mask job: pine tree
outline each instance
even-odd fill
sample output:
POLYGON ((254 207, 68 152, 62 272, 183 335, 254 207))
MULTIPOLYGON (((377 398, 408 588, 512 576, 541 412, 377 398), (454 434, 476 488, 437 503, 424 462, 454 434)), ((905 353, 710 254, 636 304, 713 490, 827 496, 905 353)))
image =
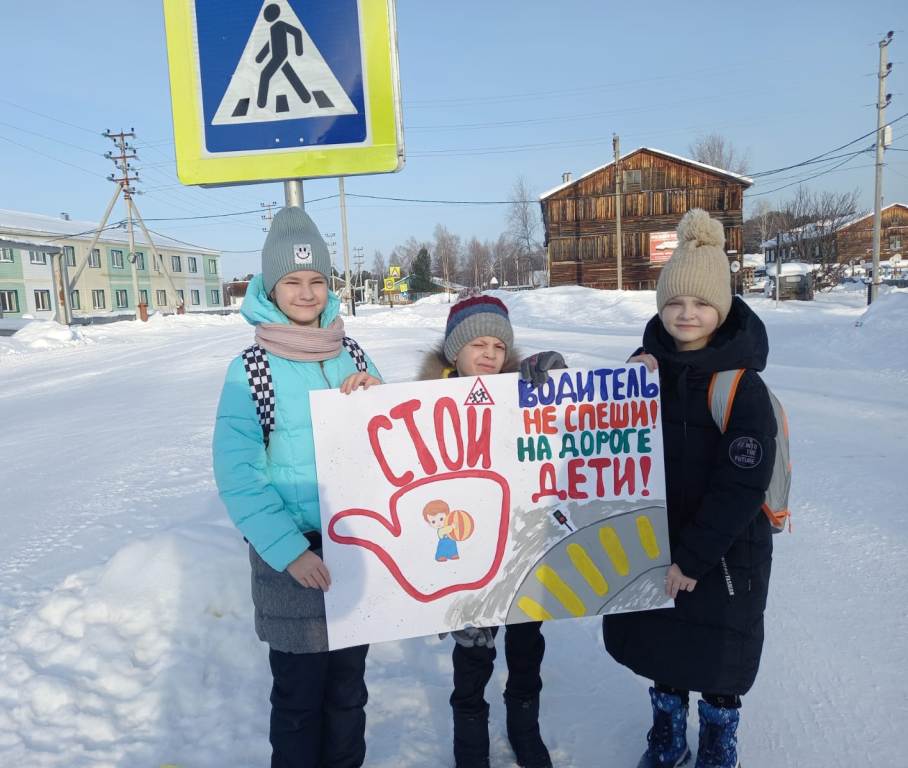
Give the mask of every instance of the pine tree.
POLYGON ((430 292, 438 289, 431 281, 431 260, 427 248, 421 247, 418 252, 412 263, 410 271, 410 290, 414 292, 421 293, 430 292))

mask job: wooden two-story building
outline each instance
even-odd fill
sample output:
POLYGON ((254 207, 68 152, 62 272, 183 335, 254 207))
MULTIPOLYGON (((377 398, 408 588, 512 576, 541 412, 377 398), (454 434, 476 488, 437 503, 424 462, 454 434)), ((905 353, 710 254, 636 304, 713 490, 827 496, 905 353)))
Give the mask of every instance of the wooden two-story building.
MULTIPOLYGON (((791 262, 818 263, 822 262, 856 266, 868 266, 872 259, 873 231, 874 216, 872 212, 853 215, 839 223, 824 222, 803 224, 766 241, 762 245, 766 263, 773 263, 779 259, 784 263, 791 262)), ((895 256, 908 257, 908 204, 896 202, 882 208, 881 217, 880 259, 883 263, 895 256)))
MULTIPOLYGON (((873 231, 873 214, 869 213, 841 226, 836 233, 836 254, 838 262, 845 264, 861 264, 872 259, 873 231)), ((891 203, 881 210, 881 227, 880 258, 883 262, 894 256, 908 257, 908 203, 891 203)))
MULTIPOLYGON (((622 280, 624 289, 654 289, 661 269, 676 246, 675 230, 683 214, 693 208, 702 208, 724 224, 726 237, 726 249, 731 256, 743 253, 743 193, 753 182, 747 177, 656 149, 643 147, 621 156, 619 163, 623 183, 622 228, 622 280)), ((566 178, 563 184, 540 195, 551 285, 577 285, 605 289, 617 288, 616 187, 616 163, 612 162, 573 180, 566 178)))

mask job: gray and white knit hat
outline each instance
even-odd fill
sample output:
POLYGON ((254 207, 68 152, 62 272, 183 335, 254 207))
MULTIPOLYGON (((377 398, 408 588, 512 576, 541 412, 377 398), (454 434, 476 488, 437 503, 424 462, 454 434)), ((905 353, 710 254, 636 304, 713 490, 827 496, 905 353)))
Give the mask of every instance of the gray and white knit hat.
POLYGON ((668 302, 678 296, 691 296, 703 300, 716 309, 719 315, 720 325, 724 322, 730 310, 732 301, 729 260, 724 249, 725 237, 722 223, 712 218, 703 209, 693 209, 684 214, 677 228, 678 245, 660 274, 657 285, 657 306, 659 314, 668 302))
POLYGON ((270 295, 276 283, 286 275, 296 271, 310 270, 315 271, 330 279, 331 271, 331 260, 327 245, 314 222, 302 208, 292 206, 281 209, 273 218, 262 252, 262 273, 265 292, 270 295))

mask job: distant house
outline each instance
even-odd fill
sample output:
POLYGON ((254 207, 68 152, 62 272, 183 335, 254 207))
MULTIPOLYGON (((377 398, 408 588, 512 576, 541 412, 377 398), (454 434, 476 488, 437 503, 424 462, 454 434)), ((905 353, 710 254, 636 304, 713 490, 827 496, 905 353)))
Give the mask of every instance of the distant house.
POLYGON ((249 283, 253 277, 250 273, 243 278, 235 278, 223 284, 223 288, 224 306, 232 308, 238 308, 242 303, 245 297, 249 283))
MULTIPOLYGON (((872 260, 873 226, 873 213, 860 217, 840 227, 836 235, 837 256, 840 263, 859 263, 872 260)), ((908 203, 893 203, 882 209, 881 219, 880 258, 882 262, 896 255, 903 256, 908 245, 908 203)))
MULTIPOLYGON (((851 217, 834 227, 817 223, 807 224, 765 241, 762 246, 767 265, 780 259, 783 263, 792 262, 816 262, 831 249, 831 261, 843 264, 861 265, 872 260, 873 226, 873 213, 851 217)), ((880 258, 882 263, 894 256, 903 256, 908 245, 908 203, 893 203, 882 209, 881 216, 880 258)))
MULTIPOLYGON (((747 177, 657 149, 642 147, 623 155, 619 161, 623 187, 622 216, 622 287, 626 289, 653 289, 663 266, 676 246, 675 230, 683 214, 693 208, 703 208, 724 224, 727 252, 732 256, 743 252, 743 193, 753 182, 747 177)), ((540 196, 551 285, 580 285, 597 288, 617 288, 616 187, 616 162, 611 162, 572 180, 567 173, 563 183, 540 196)))

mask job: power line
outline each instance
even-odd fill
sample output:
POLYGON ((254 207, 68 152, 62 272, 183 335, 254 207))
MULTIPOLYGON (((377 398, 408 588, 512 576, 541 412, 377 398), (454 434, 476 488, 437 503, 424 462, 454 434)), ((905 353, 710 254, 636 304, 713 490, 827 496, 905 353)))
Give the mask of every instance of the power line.
POLYGON ((96 227, 91 229, 76 233, 69 233, 47 238, 47 242, 53 242, 61 240, 79 237, 90 234, 93 235, 98 232, 102 232, 114 229, 124 228, 125 222, 126 221, 122 220, 121 221, 109 224, 101 228, 96 227))
MULTIPOLYGON (((877 133, 875 129, 840 146, 796 164, 769 171, 758 172, 750 175, 751 178, 773 174, 801 166, 806 165, 826 156, 839 151, 877 133)), ((904 113, 887 124, 892 125, 907 117, 908 113, 904 113)))
POLYGON ((749 197, 761 196, 773 193, 789 187, 809 181, 832 172, 853 160, 855 156, 852 156, 830 168, 815 174, 766 191, 750 194, 749 197))
POLYGON ((234 253, 238 254, 251 253, 258 253, 262 249, 238 250, 227 250, 211 248, 186 241, 158 232, 152 228, 148 228, 148 231, 160 237, 163 237, 171 241, 175 242, 204 251, 216 251, 220 253, 234 253))
POLYGON ((573 88, 558 88, 528 92, 482 96, 459 97, 440 99, 404 100, 404 106, 408 108, 424 108, 433 106, 473 104, 489 102, 501 103, 554 96, 574 95, 604 90, 618 90, 648 83, 667 81, 673 82, 678 80, 720 73, 724 73, 749 66, 745 63, 724 68, 709 67, 684 73, 675 73, 645 78, 612 82, 573 88))
POLYGON ((82 151, 98 157, 103 156, 100 152, 93 150, 43 134, 6 122, 0 122, 0 125, 10 128, 14 130, 34 136, 82 151))
POLYGON ((56 123, 62 124, 91 134, 96 137, 100 133, 96 130, 64 121, 57 115, 51 115, 39 112, 27 107, 15 103, 4 98, 0 98, 0 102, 29 113, 46 118, 56 123))
MULTIPOLYGON (((261 215, 261 208, 227 213, 176 217, 167 217, 145 218, 145 222, 196 220, 218 218, 223 218, 253 214, 261 215)), ((318 198, 308 199, 305 201, 307 205, 325 200, 337 198, 338 194, 336 193, 318 198)))
POLYGON ((0 135, 0 139, 53 161, 74 168, 90 175, 96 178, 105 178, 98 173, 53 156, 4 136, 0 135))
POLYGON ((416 132, 498 127, 506 127, 522 125, 533 125, 607 117, 656 111, 662 111, 668 108, 706 102, 715 103, 715 99, 704 98, 695 100, 687 100, 656 105, 639 106, 623 109, 547 117, 484 122, 450 124, 420 125, 406 126, 407 133, 416 132))
POLYGON ((836 155, 828 155, 803 161, 784 167, 767 171, 752 174, 748 174, 750 178, 755 179, 755 183, 760 183, 760 180, 764 179, 769 176, 775 175, 786 171, 818 164, 826 163, 833 160, 851 157, 873 151, 873 145, 860 150, 836 155))

